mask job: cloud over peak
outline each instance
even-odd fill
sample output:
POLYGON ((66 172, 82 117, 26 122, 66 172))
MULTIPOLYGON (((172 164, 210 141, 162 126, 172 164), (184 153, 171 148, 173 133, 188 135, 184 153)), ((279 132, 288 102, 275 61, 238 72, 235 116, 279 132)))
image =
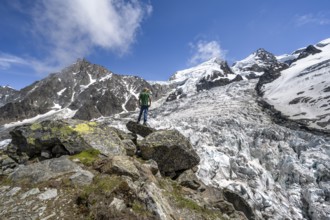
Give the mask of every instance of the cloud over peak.
POLYGON ((130 47, 135 40, 139 28, 143 19, 151 13, 151 6, 143 4, 136 0, 127 1, 121 0, 99 0, 95 1, 87 0, 55 0, 51 1, 41 1, 37 9, 33 14, 37 33, 41 34, 44 39, 49 39, 49 43, 53 47, 54 51, 52 55, 55 59, 62 60, 70 57, 75 58, 87 55, 93 47, 97 47, 123 54, 127 53, 130 47))
POLYGON ((201 40, 196 43, 190 43, 190 46, 193 51, 193 55, 192 56, 188 61, 189 65, 194 65, 208 60, 215 57, 224 60, 225 58, 226 51, 221 49, 220 45, 221 44, 216 41, 207 41, 201 40))
POLYGON ((327 13, 323 12, 319 12, 317 13, 310 13, 302 15, 296 15, 295 18, 295 24, 298 26, 303 26, 308 24, 319 25, 330 25, 330 15, 327 11, 327 13))
MULTIPOLYGON (((40 44, 38 49, 42 48, 41 54, 45 54, 42 59, 32 58, 33 62, 32 68, 39 73, 46 74, 50 71, 56 71, 71 63, 78 58, 85 57, 92 53, 95 48, 106 50, 117 54, 120 56, 128 53, 132 45, 135 41, 141 25, 144 19, 150 15, 152 11, 152 6, 137 0, 69 0, 54 0, 50 1, 44 0, 36 0, 31 7, 24 12, 17 9, 21 8, 15 0, 13 5, 18 11, 29 14, 31 18, 31 31, 40 44)), ((16 64, 15 62, 2 60, 1 65, 3 67, 16 64)), ((26 63, 32 63, 26 59, 26 63)))

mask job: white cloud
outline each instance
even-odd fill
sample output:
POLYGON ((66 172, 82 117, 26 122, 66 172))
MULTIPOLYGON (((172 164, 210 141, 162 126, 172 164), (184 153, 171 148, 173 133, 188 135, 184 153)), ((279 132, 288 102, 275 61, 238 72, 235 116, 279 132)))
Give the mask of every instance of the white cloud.
POLYGON ((2 53, 0 53, 0 69, 7 69, 11 67, 13 65, 29 65, 29 63, 25 60, 19 57, 8 54, 2 53))
POLYGON ((221 49, 220 44, 216 41, 198 41, 198 42, 194 44, 192 42, 190 45, 192 49, 194 52, 193 56, 188 61, 190 65, 194 65, 208 60, 215 57, 219 58, 224 60, 225 58, 226 51, 221 49))
MULTIPOLYGON (((33 8, 30 12, 32 19, 32 24, 31 31, 36 38, 42 51, 45 55, 42 60, 32 59, 25 60, 39 73, 45 74, 51 71, 56 71, 71 63, 78 58, 85 57, 92 53, 95 48, 100 48, 117 54, 121 56, 129 52, 132 45, 136 40, 137 34, 144 19, 152 13, 152 5, 142 3, 138 0, 54 0, 50 1, 46 0, 36 0, 33 8)), ((11 64, 10 62, 4 61, 0 64, 3 68, 11 64)))
POLYGON ((321 25, 330 25, 330 20, 329 13, 326 13, 320 12, 316 14, 308 13, 310 14, 301 15, 297 15, 295 18, 295 24, 298 26, 303 26, 308 24, 321 25))

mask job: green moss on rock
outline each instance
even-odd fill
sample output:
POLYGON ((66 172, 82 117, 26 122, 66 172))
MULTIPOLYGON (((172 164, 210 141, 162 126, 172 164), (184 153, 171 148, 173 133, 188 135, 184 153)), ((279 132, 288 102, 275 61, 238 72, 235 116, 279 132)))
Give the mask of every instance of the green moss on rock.
POLYGON ((42 125, 39 123, 33 123, 30 127, 32 131, 38 130, 42 129, 42 125))
POLYGON ((78 198, 85 201, 90 204, 92 204, 95 202, 93 198, 98 198, 98 196, 110 196, 112 192, 119 188, 122 184, 127 184, 123 179, 118 176, 115 176, 103 175, 101 176, 96 176, 94 179, 92 184, 85 187, 82 190, 79 194, 78 198))
POLYGON ((81 152, 78 154, 74 155, 69 158, 74 159, 79 159, 80 162, 87 166, 91 166, 96 159, 98 159, 98 157, 100 153, 100 151, 92 148, 81 152))
POLYGON ((143 217, 147 218, 152 216, 152 214, 143 203, 137 200, 135 200, 132 205, 132 209, 134 212, 136 214, 143 217))
POLYGON ((209 209, 200 205, 194 200, 190 198, 185 197, 181 187, 177 182, 173 181, 170 179, 163 179, 158 182, 160 187, 160 188, 164 189, 164 195, 171 199, 170 200, 174 201, 177 207, 181 209, 185 209, 190 211, 188 212, 193 212, 208 219, 213 220, 218 219, 222 219, 222 214, 220 210, 217 210, 209 209))

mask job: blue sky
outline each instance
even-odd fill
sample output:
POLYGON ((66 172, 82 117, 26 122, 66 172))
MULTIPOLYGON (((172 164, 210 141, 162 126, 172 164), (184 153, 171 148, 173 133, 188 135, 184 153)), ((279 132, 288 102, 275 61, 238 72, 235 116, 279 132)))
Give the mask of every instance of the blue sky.
POLYGON ((45 77, 50 73, 58 71, 74 62, 78 58, 84 57, 91 62, 103 66, 117 74, 137 75, 148 80, 166 80, 176 71, 190 67, 216 56, 226 60, 231 64, 236 61, 243 59, 259 48, 263 48, 277 55, 292 52, 297 49, 330 37, 330 0, 324 0, 141 0, 69 0, 36 0, 32 1, 20 0, 1 0, 0 9, 0 85, 9 85, 16 89, 20 89, 32 83, 45 77))

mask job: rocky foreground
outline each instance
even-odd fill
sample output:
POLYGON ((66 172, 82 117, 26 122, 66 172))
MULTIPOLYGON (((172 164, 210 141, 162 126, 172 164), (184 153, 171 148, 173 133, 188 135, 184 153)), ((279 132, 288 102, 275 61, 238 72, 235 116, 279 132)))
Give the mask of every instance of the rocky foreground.
POLYGON ((0 150, 0 219, 152 219, 256 219, 255 215, 252 209, 239 195, 228 189, 224 190, 205 185, 196 178, 197 166, 200 160, 187 138, 176 130, 157 130, 148 128, 133 122, 127 123, 127 128, 131 132, 125 132, 103 123, 91 122, 76 120, 62 120, 58 121, 46 121, 18 127, 11 131, 12 141, 5 148, 0 150))

